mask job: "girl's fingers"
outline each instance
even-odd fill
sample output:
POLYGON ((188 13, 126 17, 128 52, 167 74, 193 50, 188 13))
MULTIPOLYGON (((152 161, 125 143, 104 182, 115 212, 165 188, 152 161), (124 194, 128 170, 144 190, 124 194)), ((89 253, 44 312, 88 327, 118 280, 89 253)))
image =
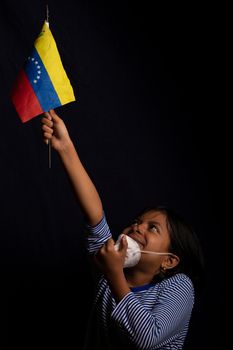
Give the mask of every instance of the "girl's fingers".
POLYGON ((46 125, 50 127, 54 126, 53 125, 53 121, 48 119, 49 118, 42 118, 41 120, 42 124, 46 125))
POLYGON ((125 235, 123 235, 120 241, 120 249, 118 250, 122 251, 126 251, 128 246, 128 243, 125 235))
POLYGON ((60 119, 53 109, 52 108, 49 112, 49 114, 52 120, 54 120, 54 122, 58 122, 60 119))
POLYGON ((113 239, 111 238, 109 238, 105 244, 106 248, 108 249, 112 249, 114 247, 114 243, 115 243, 113 239))
POLYGON ((44 132, 44 140, 48 139, 52 139, 52 134, 47 132, 44 132))
POLYGON ((50 112, 45 112, 44 115, 47 119, 52 120, 52 115, 51 117, 50 112))
POLYGON ((48 112, 51 117, 56 116, 56 114, 54 110, 52 109, 50 110, 48 111, 50 112, 48 112))
POLYGON ((51 134, 53 133, 53 129, 50 127, 44 124, 42 127, 42 130, 48 133, 52 133, 51 134))

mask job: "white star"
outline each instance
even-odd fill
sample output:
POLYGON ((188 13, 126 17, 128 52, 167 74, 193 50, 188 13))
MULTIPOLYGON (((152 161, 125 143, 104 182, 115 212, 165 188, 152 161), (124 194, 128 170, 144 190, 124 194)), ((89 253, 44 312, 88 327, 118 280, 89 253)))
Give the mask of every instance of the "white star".
POLYGON ((34 83, 37 83, 37 80, 33 80, 34 83))

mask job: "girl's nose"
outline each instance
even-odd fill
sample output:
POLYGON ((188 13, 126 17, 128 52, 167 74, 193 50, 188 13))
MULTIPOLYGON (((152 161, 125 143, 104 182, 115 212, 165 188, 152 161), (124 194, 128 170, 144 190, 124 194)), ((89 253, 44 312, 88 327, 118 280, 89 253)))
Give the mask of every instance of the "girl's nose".
POLYGON ((133 230, 138 233, 143 234, 144 232, 145 227, 144 226, 142 223, 137 223, 139 222, 133 224, 133 230))

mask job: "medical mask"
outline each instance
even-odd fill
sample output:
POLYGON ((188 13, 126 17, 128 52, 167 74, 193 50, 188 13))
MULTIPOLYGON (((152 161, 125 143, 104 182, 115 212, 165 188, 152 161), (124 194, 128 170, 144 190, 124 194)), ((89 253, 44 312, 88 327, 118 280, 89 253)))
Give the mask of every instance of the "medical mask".
MULTIPOLYGON (((136 265, 139 261, 142 253, 146 254, 161 255, 168 255, 175 256, 171 253, 165 252, 156 252, 150 251, 140 250, 139 244, 133 239, 130 236, 124 235, 126 238, 128 245, 125 259, 124 263, 124 267, 131 267, 136 265)), ((123 235, 120 235, 117 240, 114 247, 115 247, 116 250, 119 250, 120 242, 121 240, 123 235)))
POLYGON ((131 267, 136 265, 139 261, 141 257, 141 251, 139 246, 137 242, 130 237, 126 235, 120 235, 117 240, 115 244, 115 249, 118 250, 119 250, 120 242, 123 236, 125 236, 126 239, 128 244, 126 255, 124 263, 124 267, 131 267))

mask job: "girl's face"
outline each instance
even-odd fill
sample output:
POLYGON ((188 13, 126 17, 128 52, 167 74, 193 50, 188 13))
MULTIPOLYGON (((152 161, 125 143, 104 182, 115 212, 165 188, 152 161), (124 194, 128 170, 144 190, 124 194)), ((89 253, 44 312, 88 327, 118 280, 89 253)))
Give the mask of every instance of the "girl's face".
MULTIPOLYGON (((170 238, 168 230, 167 223, 166 215, 161 212, 152 210, 143 214, 139 217, 128 227, 124 229, 122 233, 127 235, 136 241, 139 245, 141 250, 156 252, 169 252, 170 242, 170 238)), ((154 274, 158 273, 163 266, 169 258, 168 256, 155 255, 151 254, 142 254, 138 267, 143 267, 153 269, 154 274)))
POLYGON ((168 252, 170 244, 170 238, 168 230, 167 225, 166 215, 160 212, 156 211, 150 211, 143 214, 139 217, 135 219, 133 223, 122 232, 135 240, 139 245, 142 250, 147 250, 159 252, 168 252))

